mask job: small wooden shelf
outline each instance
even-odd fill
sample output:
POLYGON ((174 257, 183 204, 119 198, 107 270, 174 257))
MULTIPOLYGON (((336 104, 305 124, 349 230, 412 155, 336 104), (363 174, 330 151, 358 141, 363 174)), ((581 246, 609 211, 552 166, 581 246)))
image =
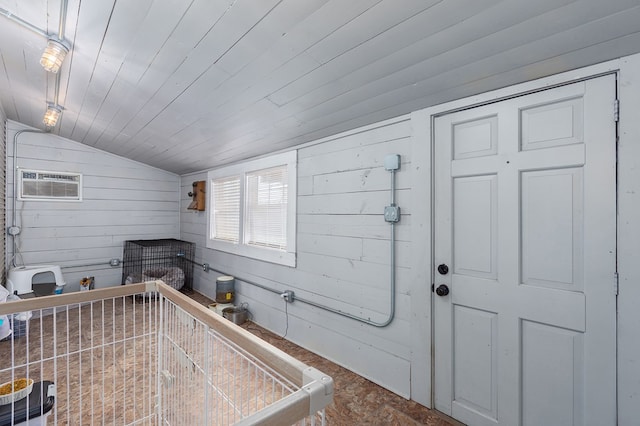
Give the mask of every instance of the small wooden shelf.
POLYGON ((192 201, 187 208, 187 209, 199 211, 204 211, 205 209, 206 198, 205 197, 205 191, 206 181, 197 181, 192 183, 193 191, 188 194, 192 199, 192 201))

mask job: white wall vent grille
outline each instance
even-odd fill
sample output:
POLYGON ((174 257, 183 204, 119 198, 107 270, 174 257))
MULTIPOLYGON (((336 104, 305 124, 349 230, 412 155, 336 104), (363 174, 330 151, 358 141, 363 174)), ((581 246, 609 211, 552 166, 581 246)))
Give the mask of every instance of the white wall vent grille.
POLYGON ((57 200, 78 201, 82 201, 82 175, 78 173, 52 172, 48 171, 21 170, 20 174, 21 180, 19 199, 24 200, 57 200))

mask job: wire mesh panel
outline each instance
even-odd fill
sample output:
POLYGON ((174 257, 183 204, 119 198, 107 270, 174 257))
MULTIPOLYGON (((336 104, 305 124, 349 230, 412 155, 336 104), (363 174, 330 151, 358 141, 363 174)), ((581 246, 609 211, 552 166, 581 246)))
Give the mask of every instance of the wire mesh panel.
MULTIPOLYGON (((198 424, 232 425, 258 412, 264 408, 298 391, 299 387, 289 381, 226 338, 196 319, 180 307, 165 299, 163 307, 163 328, 161 342, 162 348, 160 364, 162 418, 165 423, 174 425, 198 424)), ((323 424, 323 412, 316 416, 302 420, 299 424, 323 424)))
POLYGON ((265 419, 277 419, 275 424, 324 424, 324 406, 331 402, 333 389, 330 378, 290 357, 160 282, 143 283, 0 304, 0 315, 11 315, 26 311, 32 313, 23 334, 0 341, 0 384, 24 378, 33 379, 37 384, 26 398, 0 409, 0 425, 20 423, 23 405, 54 400, 52 407, 42 403, 33 415, 47 418, 48 424, 75 425, 96 424, 191 425, 264 424, 265 419))
MULTIPOLYGON (((93 301, 67 304, 53 308, 31 309, 32 317, 27 323, 25 335, 18 337, 11 336, 0 344, 0 384, 23 378, 33 379, 37 383, 48 383, 40 394, 29 394, 26 401, 27 406, 40 397, 45 400, 48 392, 56 400, 50 412, 44 404, 39 414, 56 424, 129 424, 137 422, 150 425, 156 421, 157 363, 157 327, 159 322, 156 299, 141 304, 132 296, 121 296, 93 301)), ((7 424, 18 423, 21 411, 14 401, 7 424)))
POLYGON ((124 242, 123 255, 122 284, 129 284, 159 279, 177 290, 192 291, 195 246, 193 243, 174 239, 155 239, 153 240, 129 240, 124 242))

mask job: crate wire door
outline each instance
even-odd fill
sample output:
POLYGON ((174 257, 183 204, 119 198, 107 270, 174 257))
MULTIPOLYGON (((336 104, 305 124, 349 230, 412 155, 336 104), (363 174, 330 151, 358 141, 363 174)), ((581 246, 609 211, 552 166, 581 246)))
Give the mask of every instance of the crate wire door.
POLYGON ((157 281, 0 304, 0 315, 31 311, 35 315, 28 323, 26 336, 0 342, 0 383, 24 377, 55 382, 56 392, 55 404, 49 417, 53 424, 96 424, 100 423, 181 425, 188 424, 324 424, 324 407, 332 401, 333 387, 331 378, 305 365, 162 283, 157 281))

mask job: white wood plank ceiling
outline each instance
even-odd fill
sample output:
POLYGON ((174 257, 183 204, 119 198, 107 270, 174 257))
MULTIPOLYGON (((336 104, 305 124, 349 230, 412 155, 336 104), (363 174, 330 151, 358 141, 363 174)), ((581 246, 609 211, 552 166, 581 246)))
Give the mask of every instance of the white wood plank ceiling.
MULTIPOLYGON (((64 38, 73 46, 60 72, 59 91, 54 75, 46 73, 38 63, 47 40, 4 16, 0 16, 0 102, 9 118, 41 129, 46 105, 56 97, 65 110, 53 132, 76 141, 178 173, 202 170, 306 142, 435 104, 634 53, 640 52, 640 0, 176 0, 94 1, 68 0, 64 38)), ((0 0, 0 7, 54 36, 60 28, 60 0, 0 0)))

